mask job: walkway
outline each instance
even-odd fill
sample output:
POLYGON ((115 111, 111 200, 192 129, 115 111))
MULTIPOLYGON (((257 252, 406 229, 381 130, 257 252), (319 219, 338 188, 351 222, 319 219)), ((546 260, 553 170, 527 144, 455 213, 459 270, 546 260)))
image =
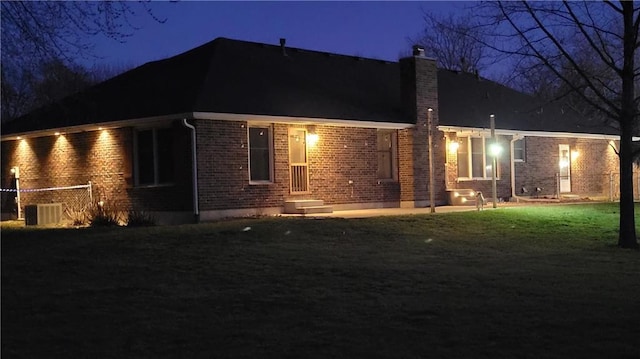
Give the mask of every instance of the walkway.
MULTIPOLYGON (((430 207, 422 208, 381 208, 373 209, 351 210, 335 211, 332 213, 327 213, 309 214, 305 216, 314 218, 321 217, 352 218, 364 218, 382 216, 396 216, 422 214, 430 214, 430 207)), ((437 206, 435 209, 436 213, 445 213, 467 211, 476 211, 475 205, 473 206, 437 206)), ((498 203, 498 208, 510 207, 528 205, 521 203, 498 203)), ((484 206, 484 210, 493 210, 491 202, 490 204, 484 206)), ((285 214, 282 216, 304 216, 306 215, 292 214, 285 214)))

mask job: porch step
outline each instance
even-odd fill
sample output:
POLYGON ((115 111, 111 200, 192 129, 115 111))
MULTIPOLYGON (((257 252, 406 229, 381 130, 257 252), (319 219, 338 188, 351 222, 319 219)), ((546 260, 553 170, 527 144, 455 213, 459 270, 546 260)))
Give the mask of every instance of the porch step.
MULTIPOLYGON (((477 192, 472 189, 453 189, 451 190, 447 190, 449 197, 449 203, 454 206, 459 205, 476 205, 476 196, 477 192)), ((485 195, 485 202, 487 197, 485 195)))
POLYGON ((326 213, 332 213, 333 211, 332 206, 324 205, 324 201, 320 200, 289 200, 285 201, 284 208, 284 214, 303 214, 326 213))
POLYGON ((561 198, 566 199, 580 199, 580 196, 575 194, 561 194, 561 198))

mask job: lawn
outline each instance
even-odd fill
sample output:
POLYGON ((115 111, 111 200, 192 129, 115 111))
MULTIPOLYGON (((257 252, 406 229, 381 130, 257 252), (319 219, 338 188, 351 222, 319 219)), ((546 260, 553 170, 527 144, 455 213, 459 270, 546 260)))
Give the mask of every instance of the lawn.
POLYGON ((503 208, 488 211, 360 219, 256 218, 195 225, 142 228, 30 229, 3 226, 1 242, 2 358, 128 358, 132 357, 225 358, 636 358, 640 357, 640 252, 616 248, 618 211, 614 204, 503 208))

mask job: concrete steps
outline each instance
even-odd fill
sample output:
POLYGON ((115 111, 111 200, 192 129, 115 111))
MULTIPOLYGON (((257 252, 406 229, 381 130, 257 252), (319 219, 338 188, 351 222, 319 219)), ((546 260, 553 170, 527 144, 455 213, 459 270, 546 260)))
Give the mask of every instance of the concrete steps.
POLYGON ((334 212, 332 206, 324 205, 324 201, 320 200, 286 200, 284 206, 284 214, 305 214, 328 213, 334 212))
MULTIPOLYGON (((458 206, 463 205, 461 206, 476 205, 476 196, 477 192, 471 189, 453 189, 451 190, 447 190, 449 197, 449 202, 451 205, 458 206)), ((485 202, 487 198, 485 194, 485 202)))

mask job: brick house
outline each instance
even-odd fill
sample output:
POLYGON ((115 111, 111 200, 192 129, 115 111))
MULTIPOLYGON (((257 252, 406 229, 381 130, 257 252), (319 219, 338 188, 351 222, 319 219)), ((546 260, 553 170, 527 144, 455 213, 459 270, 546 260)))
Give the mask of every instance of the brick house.
MULTIPOLYGON (((285 47, 284 41, 278 46, 220 38, 172 58, 148 63, 2 126, 2 189, 15 188, 15 169, 19 168, 21 189, 33 189, 71 186, 90 182, 94 201, 110 200, 121 208, 136 208, 151 212, 163 223, 189 222, 231 216, 367 208, 428 206, 431 200, 429 177, 433 178, 434 202, 446 204, 452 191, 465 188, 489 192, 489 114, 495 114, 497 139, 505 150, 498 158, 498 191, 501 198, 518 196, 523 188, 540 188, 549 193, 591 194, 602 193, 610 183, 603 176, 618 169, 614 150, 618 136, 615 129, 584 126, 571 111, 556 104, 538 104, 533 98, 475 75, 441 70, 420 49, 396 63, 285 47), (429 175, 429 132, 432 136, 433 174, 429 175)), ((57 201, 65 202, 51 192, 22 190, 21 205, 57 201)), ((15 210, 12 197, 3 192, 3 212, 15 210)))

